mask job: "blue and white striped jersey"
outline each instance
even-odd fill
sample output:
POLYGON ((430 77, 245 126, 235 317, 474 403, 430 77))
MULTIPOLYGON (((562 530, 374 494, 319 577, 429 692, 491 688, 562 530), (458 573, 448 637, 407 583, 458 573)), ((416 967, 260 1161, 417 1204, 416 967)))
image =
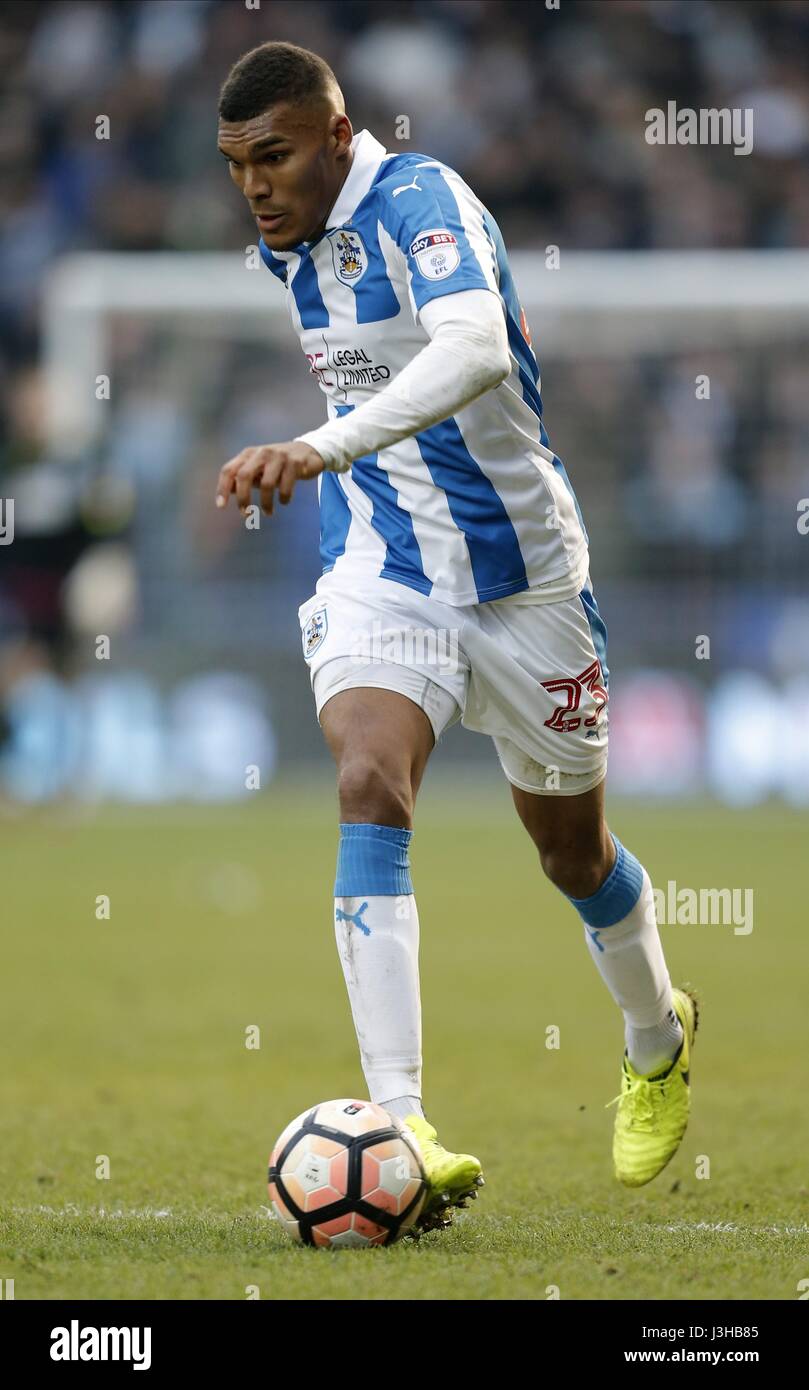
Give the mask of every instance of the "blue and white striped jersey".
POLYGON ((284 252, 273 252, 260 241, 261 258, 286 286, 288 307, 311 370, 328 399, 329 418, 348 412, 382 389, 430 340, 419 320, 419 309, 434 297, 471 289, 489 289, 499 294, 506 318, 512 367, 508 378, 448 419, 375 454, 361 457, 344 473, 325 472, 319 479, 322 567, 357 583, 366 574, 386 577, 453 605, 475 604, 546 586, 549 600, 577 594, 587 572, 587 533, 562 463, 552 451, 543 425, 538 367, 497 224, 456 171, 419 153, 391 154, 365 129, 354 137, 352 165, 320 238, 284 252))

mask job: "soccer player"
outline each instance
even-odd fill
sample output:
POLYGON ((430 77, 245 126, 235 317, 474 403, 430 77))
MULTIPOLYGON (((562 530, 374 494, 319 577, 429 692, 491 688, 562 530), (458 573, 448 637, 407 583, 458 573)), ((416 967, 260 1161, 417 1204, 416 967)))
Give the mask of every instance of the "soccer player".
POLYGON ((483 1180, 478 1159, 445 1150, 423 1112, 418 917, 408 859, 415 801, 428 757, 443 731, 455 721, 492 737, 520 819, 537 847, 543 871, 582 918, 587 950, 624 1018, 625 1044, 613 1142, 614 1174, 629 1187, 650 1182, 673 1156, 686 1128, 690 1103, 689 1068, 698 1015, 693 994, 671 986, 656 922, 651 880, 642 865, 608 828, 604 817, 608 683, 606 632, 591 585, 587 534, 575 495, 544 428, 537 363, 497 222, 456 171, 422 153, 389 153, 367 129, 354 134, 334 72, 317 54, 287 43, 269 42, 242 56, 223 83, 219 106, 219 146, 259 228, 261 257, 281 285, 309 368, 328 400, 328 423, 291 441, 248 447, 222 467, 215 501, 247 510, 255 487, 265 514, 290 501, 297 481, 318 478, 323 575, 298 613, 319 723, 337 766, 341 824, 334 898, 335 931, 370 1098, 408 1125, 420 1142, 430 1185, 421 1227, 443 1226, 483 1180))

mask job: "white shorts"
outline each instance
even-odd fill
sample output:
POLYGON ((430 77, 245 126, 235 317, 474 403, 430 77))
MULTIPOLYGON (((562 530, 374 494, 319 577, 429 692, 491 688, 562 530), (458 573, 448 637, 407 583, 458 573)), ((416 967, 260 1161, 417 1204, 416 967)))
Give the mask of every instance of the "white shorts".
POLYGON ((575 795, 590 790, 606 776, 607 738, 605 631, 588 581, 580 596, 552 603, 520 603, 507 598, 463 607, 446 605, 392 580, 364 577, 354 590, 328 574, 319 580, 316 593, 298 609, 304 656, 309 666, 318 717, 329 699, 348 688, 375 687, 399 692, 419 705, 430 719, 436 739, 459 718, 465 728, 491 735, 505 775, 512 784, 536 795, 575 795))

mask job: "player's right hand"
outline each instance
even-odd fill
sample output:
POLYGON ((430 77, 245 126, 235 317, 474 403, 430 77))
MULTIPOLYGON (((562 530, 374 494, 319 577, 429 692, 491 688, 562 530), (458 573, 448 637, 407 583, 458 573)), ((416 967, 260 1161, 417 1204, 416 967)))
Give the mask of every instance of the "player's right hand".
POLYGON ((316 450, 302 441, 290 441, 285 443, 248 447, 224 465, 220 472, 216 495, 216 507, 226 507, 230 495, 234 493, 240 510, 244 513, 251 504, 251 491, 255 486, 259 491, 261 508, 265 515, 272 515, 275 492, 283 506, 290 501, 297 480, 315 477, 325 469, 325 462, 316 450))

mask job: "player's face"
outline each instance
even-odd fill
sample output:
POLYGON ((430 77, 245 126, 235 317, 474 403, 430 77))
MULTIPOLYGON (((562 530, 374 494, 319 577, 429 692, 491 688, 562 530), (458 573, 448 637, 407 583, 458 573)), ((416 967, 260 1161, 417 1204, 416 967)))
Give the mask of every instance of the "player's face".
POLYGON ((244 122, 219 122, 219 148, 228 160, 232 179, 246 197, 264 243, 270 250, 287 250, 320 234, 346 175, 353 132, 348 116, 335 114, 329 107, 308 107, 279 103, 260 115, 244 122))

